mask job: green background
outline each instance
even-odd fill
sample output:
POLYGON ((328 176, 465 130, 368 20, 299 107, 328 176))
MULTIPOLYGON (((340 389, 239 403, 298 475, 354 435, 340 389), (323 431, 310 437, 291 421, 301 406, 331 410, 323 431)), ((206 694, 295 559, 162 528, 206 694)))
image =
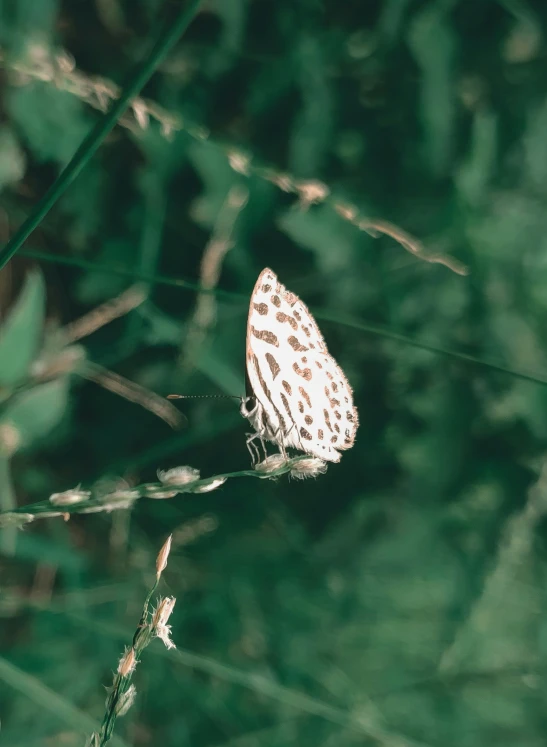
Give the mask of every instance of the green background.
MULTIPOLYGON (((153 482, 157 469, 191 464, 205 477, 249 468, 244 422, 230 399, 197 399, 180 405, 187 419, 178 431, 140 406, 89 381, 90 372, 108 369, 162 396, 172 392, 240 395, 244 390, 245 323, 250 292, 260 271, 269 265, 314 311, 328 344, 353 385, 361 422, 355 446, 315 481, 234 479, 213 493, 137 502, 132 510, 41 520, 0 536, 0 742, 1 746, 81 745, 104 713, 105 687, 132 636, 155 571, 155 556, 169 532, 175 536, 161 591, 178 597, 172 619, 175 652, 154 641, 136 671, 137 701, 116 727, 117 745, 217 747, 299 747, 544 745, 547 726, 545 668, 547 653, 547 478, 543 467, 547 441, 547 11, 541 0, 345 0, 209 0, 144 89, 145 109, 137 102, 0 276, 0 509, 8 511, 72 487, 153 482), (353 204, 361 217, 388 220, 420 239, 426 255, 450 255, 469 266, 468 276, 415 257, 390 237, 374 238, 337 213, 335 204, 353 204), (69 346, 66 325, 138 282, 147 298, 137 309, 69 346), (198 297, 204 256, 218 276, 217 293, 198 297), (328 198, 306 205, 302 185, 313 179, 328 185, 328 198), (196 312, 213 311, 205 326, 196 327, 196 312), (43 370, 58 371, 44 384, 43 370)), ((180 2, 17 0, 0 4, 0 240, 3 245, 26 218, 100 116, 114 84, 122 85, 180 2)))

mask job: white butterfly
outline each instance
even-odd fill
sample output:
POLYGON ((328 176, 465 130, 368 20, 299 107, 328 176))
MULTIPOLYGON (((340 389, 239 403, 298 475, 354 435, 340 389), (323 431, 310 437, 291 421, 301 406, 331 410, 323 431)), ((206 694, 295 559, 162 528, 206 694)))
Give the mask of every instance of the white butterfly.
POLYGON ((246 351, 246 397, 242 400, 240 411, 256 430, 248 436, 247 443, 254 462, 254 454, 251 448, 254 439, 266 440, 277 444, 284 455, 286 447, 292 447, 326 461, 338 462, 341 457, 340 451, 348 449, 353 445, 358 424, 357 410, 353 404, 352 390, 343 372, 328 351, 320 331, 310 312, 300 299, 281 284, 272 270, 265 268, 255 284, 250 303, 247 326, 246 351))

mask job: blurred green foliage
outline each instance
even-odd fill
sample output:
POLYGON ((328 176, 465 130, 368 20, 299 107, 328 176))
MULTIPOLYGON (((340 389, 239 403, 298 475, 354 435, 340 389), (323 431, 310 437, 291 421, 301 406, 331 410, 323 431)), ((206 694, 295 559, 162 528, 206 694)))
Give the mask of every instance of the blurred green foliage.
MULTIPOLYGON (((90 380, 88 361, 158 394, 243 393, 245 324, 249 294, 260 270, 267 265, 316 312, 326 339, 354 387, 361 423, 355 447, 315 482, 231 480, 214 493, 137 503, 134 510, 39 520, 21 530, 7 526, 0 537, 0 742, 2 746, 79 745, 102 718, 105 686, 136 626, 164 537, 174 532, 172 554, 162 584, 178 601, 171 621, 177 652, 150 646, 136 674, 137 703, 117 725, 117 744, 237 747, 386 745, 535 747, 544 743, 546 695, 543 658, 547 653, 546 477, 543 465, 547 442, 547 80, 545 76, 547 13, 541 0, 392 0, 338 3, 328 0, 210 0, 91 162, 0 276, 0 509, 11 510, 75 486, 155 480, 156 469, 189 463, 205 476, 248 468, 244 423, 231 400, 195 399, 182 405, 188 423, 178 432, 140 405, 90 380), (374 239, 334 207, 354 205, 361 217, 387 220, 420 238, 429 254, 452 255, 470 266, 468 277, 414 257, 389 237, 374 239), (143 304, 79 339, 71 335, 71 323, 136 283, 146 296, 143 304), (537 382, 393 340, 381 329, 534 377, 537 382), (308 201, 302 186, 318 179, 329 195, 308 201), (216 294, 196 293, 209 277, 216 294)), ((89 3, 17 0, 0 4, 1 87, 0 160, 0 238, 3 245, 28 215, 133 69, 174 4, 129 0, 89 3)))

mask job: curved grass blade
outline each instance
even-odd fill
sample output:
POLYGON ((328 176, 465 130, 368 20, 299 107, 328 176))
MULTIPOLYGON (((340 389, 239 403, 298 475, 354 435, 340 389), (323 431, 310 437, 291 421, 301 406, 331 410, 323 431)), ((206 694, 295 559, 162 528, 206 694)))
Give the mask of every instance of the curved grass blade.
POLYGON ((148 55, 137 67, 129 81, 123 88, 120 98, 116 100, 109 112, 100 120, 83 141, 71 160, 39 202, 33 213, 27 218, 4 248, 0 250, 0 270, 5 266, 47 214, 91 158, 126 109, 130 101, 141 89, 151 76, 159 63, 165 56, 188 26, 196 13, 200 0, 188 0, 188 2, 175 18, 168 21, 148 55))
MULTIPOLYGON (((547 374, 538 373, 516 369, 494 360, 484 358, 453 349, 434 345, 391 330, 387 328, 326 310, 313 310, 316 318, 334 322, 396 342, 447 357, 451 357, 469 364, 480 366, 529 382, 547 386, 547 374)), ((131 268, 124 268, 114 265, 98 265, 91 261, 79 258, 56 256, 50 253, 31 250, 25 250, 23 255, 39 260, 87 269, 95 269, 122 275, 132 279, 142 280, 153 284, 170 286, 202 293, 210 293, 219 297, 233 300, 238 299, 248 301, 249 295, 218 289, 209 289, 181 278, 177 278, 160 275, 151 275, 140 273, 131 268)))

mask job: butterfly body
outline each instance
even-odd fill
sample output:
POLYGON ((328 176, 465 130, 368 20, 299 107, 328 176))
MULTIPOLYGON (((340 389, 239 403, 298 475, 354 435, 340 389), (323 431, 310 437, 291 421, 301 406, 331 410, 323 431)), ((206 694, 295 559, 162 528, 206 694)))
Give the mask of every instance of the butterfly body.
POLYGON ((327 461, 338 462, 341 457, 340 451, 350 448, 354 442, 358 419, 351 388, 343 372, 329 352, 319 329, 310 312, 300 299, 281 284, 272 270, 266 268, 259 276, 251 297, 247 326, 246 361, 247 397, 242 400, 240 413, 249 420, 255 431, 249 440, 257 438, 277 444, 283 453, 288 446, 327 461))

